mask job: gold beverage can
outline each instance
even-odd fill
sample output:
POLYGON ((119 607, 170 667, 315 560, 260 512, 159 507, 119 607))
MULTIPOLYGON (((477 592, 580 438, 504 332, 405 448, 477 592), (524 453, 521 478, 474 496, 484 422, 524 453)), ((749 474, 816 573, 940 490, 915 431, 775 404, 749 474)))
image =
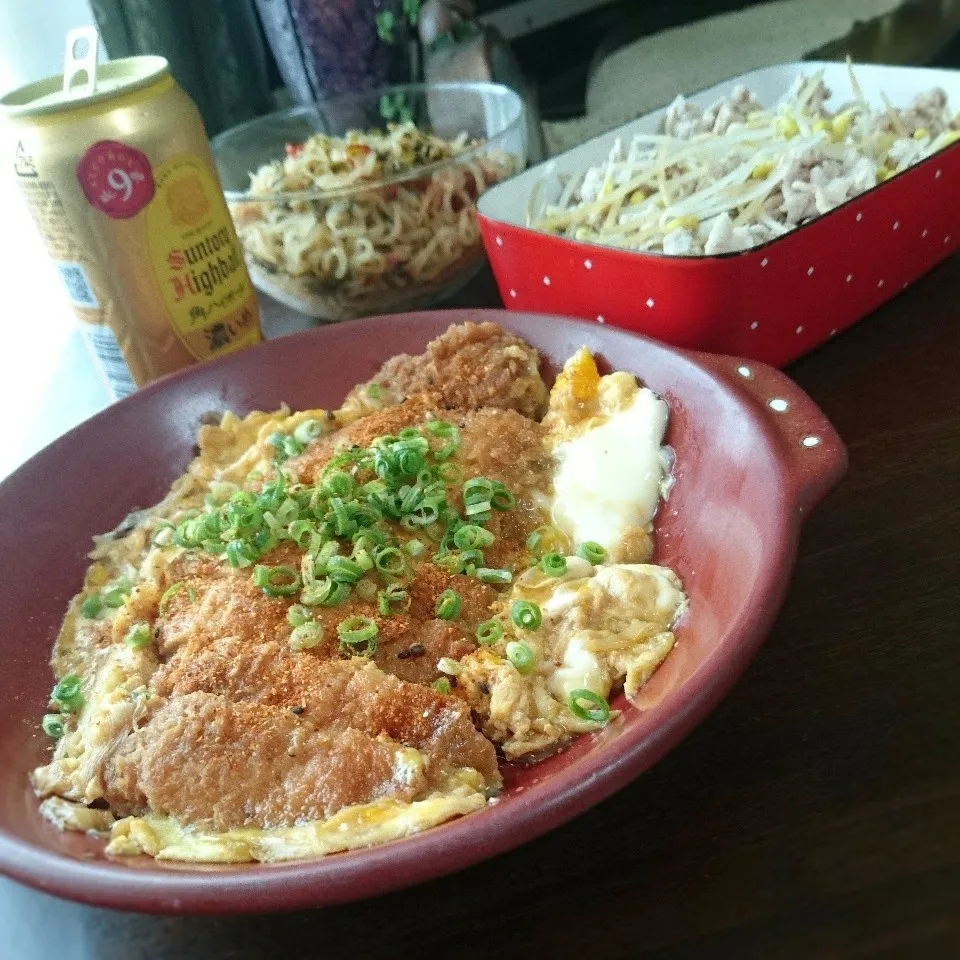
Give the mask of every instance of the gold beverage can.
POLYGON ((0 99, 13 172, 115 396, 120 396, 170 371, 256 343, 262 339, 257 300, 212 159, 204 127, 196 106, 172 77, 166 59, 153 56, 132 57, 97 65, 94 58, 85 62, 96 82, 78 90, 58 76, 19 88, 0 99))

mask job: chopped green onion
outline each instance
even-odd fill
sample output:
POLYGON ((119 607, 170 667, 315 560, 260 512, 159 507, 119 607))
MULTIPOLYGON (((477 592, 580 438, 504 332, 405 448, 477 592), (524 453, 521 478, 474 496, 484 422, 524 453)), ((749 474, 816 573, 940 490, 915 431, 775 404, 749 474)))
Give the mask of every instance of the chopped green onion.
POLYGON ((494 490, 494 483, 485 477, 480 476, 469 479, 462 485, 462 496, 465 504, 490 500, 494 490))
POLYGON ((367 395, 374 400, 380 400, 382 396, 382 388, 378 385, 374 383, 370 383, 366 389, 367 395))
POLYGON ((59 714, 45 714, 42 719, 41 726, 44 733, 48 736, 54 739, 60 739, 64 733, 64 726, 62 718, 59 714))
POLYGON ((504 630, 501 624, 495 619, 490 619, 479 624, 476 629, 476 640, 482 645, 492 645, 502 638, 504 634, 504 630))
POLYGON ((459 442, 448 442, 433 452, 434 459, 438 461, 445 461, 452 457, 459 447, 459 442))
POLYGON ((413 447, 404 447, 399 444, 394 448, 396 451, 396 462, 400 470, 404 475, 411 476, 416 476, 424 464, 424 459, 421 453, 413 447))
POLYGON ((511 610, 511 619, 516 626, 522 629, 530 631, 538 629, 542 621, 542 615, 539 607, 535 602, 524 600, 518 600, 513 603, 511 610))
POLYGON ((466 524, 457 528, 454 533, 454 543, 457 548, 464 550, 482 548, 491 545, 495 538, 493 533, 475 525, 466 524))
POLYGON ((288 498, 276 509, 276 519, 282 527, 286 527, 298 518, 300 511, 300 505, 294 498, 288 498))
POLYGON ((542 571, 552 577, 559 577, 564 575, 567 570, 567 562, 565 556, 559 553, 548 553, 543 556, 539 562, 539 566, 542 571))
POLYGON ((372 552, 378 547, 384 545, 387 541, 387 535, 380 530, 370 527, 366 527, 362 531, 358 531, 352 538, 355 547, 362 548, 372 552))
POLYGON ((445 695, 449 695, 452 689, 450 681, 447 677, 442 677, 432 683, 432 689, 441 694, 445 695))
POLYGON ((323 638, 323 627, 314 621, 310 620, 295 627, 291 633, 289 640, 289 645, 292 650, 299 651, 310 649, 317 646, 323 638))
POLYGON ((350 585, 344 582, 339 582, 324 578, 324 580, 311 585, 303 590, 300 597, 302 604, 309 606, 320 605, 328 607, 338 606, 350 595, 351 589, 350 585))
POLYGON ((133 588, 129 581, 124 578, 119 580, 112 586, 103 591, 101 595, 101 599, 106 606, 113 608, 118 608, 123 605, 125 598, 131 593, 133 588))
POLYGON ((354 550, 353 557, 354 561, 359 565, 364 572, 371 570, 374 566, 374 561, 369 552, 364 548, 359 548, 354 550))
POLYGON ((80 609, 82 616, 88 619, 92 619, 98 616, 101 611, 103 606, 103 602, 98 594, 90 594, 83 601, 80 609))
POLYGON ((594 565, 602 563, 607 555, 606 549, 599 544, 593 541, 586 541, 577 548, 577 555, 594 565))
POLYGON ((183 581, 179 581, 168 587, 161 596, 158 606, 158 614, 163 615, 170 601, 175 595, 187 586, 183 581))
POLYGON ((338 542, 334 540, 326 540, 322 546, 316 554, 314 558, 314 569, 316 573, 325 573, 330 560, 339 553, 340 546, 338 542))
POLYGON ((256 565, 253 572, 253 583, 267 595, 272 597, 287 596, 294 594, 300 589, 301 579, 295 570, 288 566, 280 566, 272 567, 264 565, 256 565))
POLYGON ((302 549, 307 546, 311 538, 315 531, 310 521, 303 519, 291 522, 287 529, 287 535, 302 549))
POLYGON ((251 544, 243 540, 235 539, 229 541, 226 545, 226 556, 230 565, 235 568, 239 568, 248 566, 255 562, 259 557, 259 552, 251 544))
POLYGON ((448 438, 458 436, 458 431, 455 425, 448 421, 438 420, 426 422, 425 426, 426 430, 434 436, 442 438, 448 438))
POLYGON ((419 429, 410 426, 409 428, 405 428, 399 431, 398 438, 401 440, 422 439, 422 435, 419 429))
POLYGON ((567 705, 569 710, 581 720, 599 723, 605 723, 610 717, 610 709, 606 700, 601 696, 588 689, 576 689, 570 692, 567 705), (585 701, 593 706, 590 710, 581 706, 580 701, 585 701))
POLYGON ((298 627, 312 621, 313 617, 312 613, 306 606, 299 604, 294 604, 287 610, 287 620, 290 625, 294 627, 298 627))
POLYGON ((442 463, 437 466, 437 476, 444 482, 453 484, 458 483, 463 479, 463 471, 458 465, 450 463, 442 463))
POLYGON ((450 552, 442 549, 434 554, 432 560, 435 565, 451 574, 457 574, 462 572, 464 568, 459 552, 450 552))
POLYGON ((394 608, 398 607, 402 610, 408 609, 411 601, 408 590, 397 585, 390 585, 392 586, 378 592, 377 596, 378 600, 378 611, 381 616, 389 616, 394 612, 394 608))
POLYGON ((304 444, 293 436, 285 437, 283 445, 283 452, 286 458, 297 456, 303 452, 304 444))
POLYGON ((461 674, 463 669, 459 661, 450 657, 441 657, 437 662, 437 669, 442 673, 452 676, 457 676, 461 674))
POLYGON ((150 630, 148 625, 144 623, 137 623, 131 626, 124 639, 125 643, 136 650, 143 647, 150 643, 150 630))
POLYGON ((72 674, 64 677, 54 686, 51 697, 55 701, 67 712, 77 712, 85 703, 82 691, 82 682, 78 676, 72 674))
POLYGON ((510 583, 512 579, 512 572, 506 569, 498 569, 481 567, 477 569, 476 573, 478 578, 483 582, 490 584, 503 584, 510 583))
POLYGON ((526 675, 532 672, 535 665, 536 659, 535 653, 530 645, 523 641, 510 641, 506 647, 506 654, 508 659, 513 665, 519 673, 526 675))
POLYGON ((349 583, 356 583, 363 575, 364 569, 357 561, 334 554, 327 562, 327 573, 331 580, 349 583))
POLYGON ((468 575, 475 576, 478 567, 482 566, 484 559, 482 551, 474 549, 461 551, 459 555, 460 566, 463 572, 467 573, 468 575))
POLYGON ((337 497, 346 497, 353 491, 355 484, 354 480, 346 471, 336 470, 325 476, 323 484, 323 489, 332 496, 337 497))
POLYGON ((380 572, 391 576, 395 576, 403 573, 406 568, 407 564, 406 560, 402 552, 397 547, 384 547, 377 550, 374 558, 376 567, 380 572))
POLYGON ((450 589, 446 589, 438 597, 435 609, 436 616, 440 619, 447 620, 453 620, 458 617, 462 608, 462 600, 456 592, 450 589))
POLYGON ((422 526, 426 526, 436 521, 440 515, 439 504, 433 501, 424 501, 408 514, 404 519, 413 527, 422 526))
POLYGON ((406 553, 413 557, 420 556, 424 551, 424 544, 418 539, 411 539, 403 546, 406 553))
POLYGON ((321 423, 315 419, 307 419, 298 424, 293 433, 294 438, 299 442, 305 446, 318 437, 323 433, 323 427, 321 423))
POLYGON ((491 501, 487 500, 481 502, 471 503, 465 506, 465 515, 469 517, 478 517, 482 514, 486 518, 491 508, 491 501))
POLYGON ((337 627, 341 645, 341 651, 353 655, 372 657, 377 649, 376 637, 378 628, 375 622, 366 616, 351 616, 341 621, 337 627))
POLYGON ((507 510, 513 507, 516 501, 513 495, 502 483, 494 482, 494 488, 491 499, 491 503, 494 508, 501 511, 507 510))

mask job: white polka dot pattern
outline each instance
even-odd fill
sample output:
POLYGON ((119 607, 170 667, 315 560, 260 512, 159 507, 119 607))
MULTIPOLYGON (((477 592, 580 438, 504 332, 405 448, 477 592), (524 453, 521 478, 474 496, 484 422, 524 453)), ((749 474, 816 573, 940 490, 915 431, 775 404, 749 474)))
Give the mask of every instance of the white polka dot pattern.
POLYGON ((945 152, 937 168, 923 164, 855 201, 758 249, 719 257, 692 258, 637 254, 551 237, 538 249, 535 232, 480 215, 484 238, 504 299, 510 308, 575 315, 601 325, 621 327, 690 348, 752 358, 781 367, 836 335, 897 293, 907 290, 938 262, 960 246, 960 231, 951 219, 960 191, 960 152, 945 152))

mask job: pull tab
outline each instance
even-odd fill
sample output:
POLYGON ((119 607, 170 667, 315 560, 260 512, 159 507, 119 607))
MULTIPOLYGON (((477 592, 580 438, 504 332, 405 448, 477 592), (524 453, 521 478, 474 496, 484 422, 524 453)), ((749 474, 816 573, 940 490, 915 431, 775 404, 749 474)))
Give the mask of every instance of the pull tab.
POLYGON ((97 76, 97 61, 99 38, 98 30, 92 26, 85 26, 69 30, 66 35, 66 39, 63 72, 63 94, 73 97, 90 95, 95 92, 97 76))

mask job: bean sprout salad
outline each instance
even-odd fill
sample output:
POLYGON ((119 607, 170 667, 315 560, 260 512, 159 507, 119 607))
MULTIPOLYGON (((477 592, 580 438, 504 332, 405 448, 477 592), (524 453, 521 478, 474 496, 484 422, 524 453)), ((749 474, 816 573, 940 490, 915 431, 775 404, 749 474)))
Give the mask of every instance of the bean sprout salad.
POLYGON ((705 109, 680 96, 666 109, 662 134, 637 133, 626 147, 618 138, 606 161, 562 182, 557 202, 537 207, 544 182, 535 189, 526 213, 528 226, 561 236, 620 248, 683 256, 714 255, 746 250, 768 242, 829 211, 960 139, 960 116, 951 116, 945 92, 937 87, 917 96, 908 108, 894 108, 885 96, 881 109, 867 103, 851 69, 853 99, 831 111, 826 105, 831 96, 821 72, 798 76, 780 105, 766 110, 743 85, 705 109))

